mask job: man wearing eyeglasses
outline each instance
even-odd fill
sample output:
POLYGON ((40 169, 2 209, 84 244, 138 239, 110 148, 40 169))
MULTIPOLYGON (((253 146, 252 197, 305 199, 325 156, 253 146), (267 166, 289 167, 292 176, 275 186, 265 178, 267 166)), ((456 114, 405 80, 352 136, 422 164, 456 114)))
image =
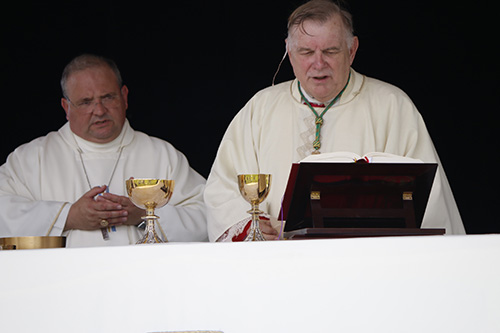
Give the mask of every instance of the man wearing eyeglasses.
POLYGON ((206 180, 190 167, 186 157, 167 142, 133 130, 126 118, 128 87, 122 84, 120 72, 113 61, 96 55, 82 55, 72 60, 64 69, 61 81, 63 96, 61 103, 68 121, 63 127, 16 149, 0 169, 0 237, 29 236, 67 236, 66 247, 123 245, 135 243, 144 233, 138 227, 145 212, 133 205, 126 194, 125 180, 131 177, 169 179, 175 180, 176 186, 169 204, 154 211, 160 216, 158 228, 161 236, 169 241, 201 241, 207 239, 207 235, 202 194, 206 180))

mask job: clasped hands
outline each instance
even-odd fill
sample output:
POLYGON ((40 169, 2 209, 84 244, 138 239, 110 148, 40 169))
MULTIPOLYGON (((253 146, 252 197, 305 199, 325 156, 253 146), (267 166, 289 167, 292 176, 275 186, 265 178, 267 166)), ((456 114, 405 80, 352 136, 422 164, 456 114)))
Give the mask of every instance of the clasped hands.
POLYGON ((108 226, 132 225, 136 225, 141 222, 141 217, 145 215, 145 211, 135 206, 128 197, 105 192, 108 186, 104 185, 93 188, 87 192, 70 207, 64 230, 74 229, 87 230, 96 230, 102 228, 101 223, 102 219, 108 221, 108 226))

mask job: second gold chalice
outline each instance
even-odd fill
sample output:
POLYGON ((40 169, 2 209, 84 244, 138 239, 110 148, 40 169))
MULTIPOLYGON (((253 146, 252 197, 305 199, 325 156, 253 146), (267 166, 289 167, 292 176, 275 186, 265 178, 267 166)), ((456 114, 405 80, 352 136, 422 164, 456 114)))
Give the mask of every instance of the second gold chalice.
POLYGON ((132 202, 138 207, 146 210, 146 216, 142 217, 146 223, 146 228, 144 236, 135 244, 142 244, 161 243, 168 242, 168 239, 162 240, 155 231, 155 222, 160 218, 154 214, 155 208, 160 208, 167 204, 172 196, 175 185, 175 180, 149 179, 130 179, 126 181, 127 193, 132 202))
POLYGON ((259 204, 265 200, 270 191, 271 179, 271 175, 267 174, 242 174, 237 176, 239 185, 240 192, 244 199, 252 205, 252 209, 247 212, 252 216, 251 226, 245 241, 261 241, 265 240, 260 229, 259 222, 259 215, 263 213, 263 212, 259 210, 259 204))

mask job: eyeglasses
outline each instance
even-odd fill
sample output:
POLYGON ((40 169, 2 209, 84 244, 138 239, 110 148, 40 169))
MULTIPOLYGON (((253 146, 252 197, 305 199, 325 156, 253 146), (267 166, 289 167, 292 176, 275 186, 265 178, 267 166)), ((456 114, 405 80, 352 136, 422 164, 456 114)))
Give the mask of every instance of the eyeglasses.
POLYGON ((73 103, 69 98, 65 96, 66 100, 68 100, 71 105, 79 112, 86 113, 90 113, 94 111, 96 105, 100 103, 104 107, 108 109, 119 107, 120 103, 119 95, 110 93, 96 99, 92 98, 86 98, 80 101, 73 103))

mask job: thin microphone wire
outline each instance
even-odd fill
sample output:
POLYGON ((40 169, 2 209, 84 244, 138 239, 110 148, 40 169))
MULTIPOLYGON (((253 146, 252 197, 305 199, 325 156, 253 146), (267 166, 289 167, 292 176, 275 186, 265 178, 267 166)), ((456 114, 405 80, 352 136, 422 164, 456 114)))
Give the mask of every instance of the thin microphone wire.
POLYGON ((286 49, 284 54, 282 58, 274 75, 272 81, 272 86, 276 85, 275 84, 275 80, 278 73, 280 69, 283 62, 287 55, 287 49, 286 49))

